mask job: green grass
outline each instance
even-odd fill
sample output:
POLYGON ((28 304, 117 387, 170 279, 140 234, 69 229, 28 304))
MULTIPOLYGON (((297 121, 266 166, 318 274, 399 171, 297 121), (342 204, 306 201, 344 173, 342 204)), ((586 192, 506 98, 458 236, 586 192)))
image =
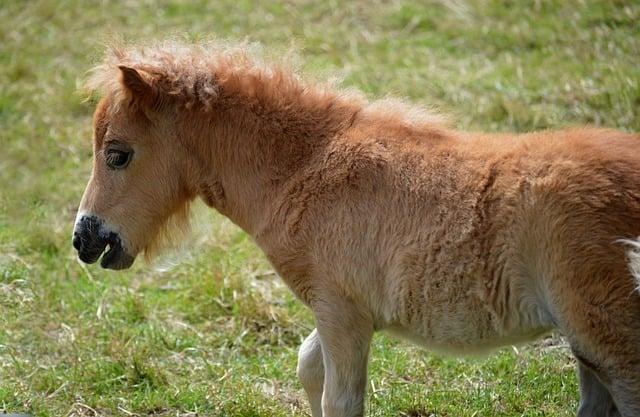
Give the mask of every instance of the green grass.
MULTIPOLYGON (((134 41, 184 34, 194 40, 217 36, 261 41, 268 49, 297 45, 307 71, 342 75, 346 85, 360 88, 372 96, 399 95, 438 106, 454 116, 460 129, 521 131, 588 123, 638 131, 640 126, 640 3, 632 1, 426 1, 324 2, 174 1, 159 2, 23 1, 0 0, 0 411, 27 412, 40 416, 149 415, 282 416, 307 415, 308 406, 295 376, 296 348, 312 327, 311 315, 287 292, 249 238, 217 214, 200 209, 193 241, 171 265, 139 266, 123 274, 79 265, 69 242, 74 214, 90 170, 92 104, 82 102, 76 90, 85 73, 96 60, 109 33, 134 41)), ((371 357, 368 414, 374 416, 574 416, 578 397, 573 359, 558 337, 537 345, 503 350, 483 360, 444 359, 379 334, 375 339, 371 357)))

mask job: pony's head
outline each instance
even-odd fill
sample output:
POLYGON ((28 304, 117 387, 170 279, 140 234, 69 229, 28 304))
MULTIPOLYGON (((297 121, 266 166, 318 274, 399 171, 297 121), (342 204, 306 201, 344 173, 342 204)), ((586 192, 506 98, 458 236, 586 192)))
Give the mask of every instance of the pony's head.
MULTIPOLYGON (((205 195, 205 201, 219 209, 212 201, 211 183, 205 178, 211 174, 215 150, 211 137, 229 136, 232 132, 224 121, 236 116, 242 132, 254 130, 259 123, 250 124, 238 111, 223 113, 224 109, 245 107, 268 102, 287 108, 287 97, 298 101, 310 91, 297 82, 295 76, 253 58, 248 44, 236 45, 216 42, 194 45, 168 41, 158 45, 142 46, 109 46, 104 62, 93 69, 86 85, 87 91, 102 96, 94 115, 93 171, 80 205, 73 234, 73 244, 82 260, 89 263, 96 262, 108 246, 101 263, 104 268, 121 269, 129 267, 139 253, 152 254, 172 237, 173 232, 185 229, 189 203, 198 195, 205 195)), ((319 109, 327 107, 322 100, 317 100, 319 109)))
POLYGON ((80 259, 87 263, 94 263, 106 251, 101 261, 101 267, 112 269, 124 269, 130 267, 139 253, 144 251, 148 256, 167 235, 168 225, 184 225, 189 203, 194 196, 188 185, 189 165, 192 158, 184 145, 183 138, 176 125, 175 114, 170 106, 158 106, 157 85, 151 74, 140 69, 118 64, 110 71, 103 71, 102 77, 112 77, 115 81, 98 104, 93 119, 94 134, 93 141, 93 170, 80 204, 73 233, 73 246, 77 249, 80 259))

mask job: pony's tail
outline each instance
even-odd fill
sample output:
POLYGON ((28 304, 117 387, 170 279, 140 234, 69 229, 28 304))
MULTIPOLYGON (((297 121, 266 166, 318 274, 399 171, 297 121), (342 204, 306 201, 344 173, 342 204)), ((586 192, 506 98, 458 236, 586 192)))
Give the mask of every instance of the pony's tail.
POLYGON ((629 270, 635 282, 635 291, 640 291, 640 237, 637 239, 623 239, 618 241, 628 246, 627 252, 628 264, 629 270))

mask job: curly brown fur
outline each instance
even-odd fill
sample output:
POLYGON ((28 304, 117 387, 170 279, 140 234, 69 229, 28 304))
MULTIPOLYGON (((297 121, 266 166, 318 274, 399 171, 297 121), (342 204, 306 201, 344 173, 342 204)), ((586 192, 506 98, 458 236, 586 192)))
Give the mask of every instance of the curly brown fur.
POLYGON ((112 48, 105 62, 93 71, 88 85, 104 94, 95 115, 94 169, 78 212, 100 220, 131 257, 150 245, 165 222, 195 198, 201 198, 251 235, 295 294, 313 310, 317 327, 300 350, 298 372, 311 400, 314 416, 357 416, 363 413, 368 350, 373 331, 388 330, 436 350, 469 354, 530 340, 556 327, 565 334, 583 365, 581 415, 600 412, 627 417, 640 415, 640 303, 637 239, 640 234, 640 137, 636 134, 587 127, 517 135, 462 132, 449 127, 442 117, 398 100, 368 101, 359 94, 308 81, 282 65, 269 65, 251 57, 246 48, 170 44, 153 47, 112 48), (134 152, 127 169, 108 169, 105 154, 123 145, 134 152), (631 247, 619 244, 620 238, 632 242, 631 247))

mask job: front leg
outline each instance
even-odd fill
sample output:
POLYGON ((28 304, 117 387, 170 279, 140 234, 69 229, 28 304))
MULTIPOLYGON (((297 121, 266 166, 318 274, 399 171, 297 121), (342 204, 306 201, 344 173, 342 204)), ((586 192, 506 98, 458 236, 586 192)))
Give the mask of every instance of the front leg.
POLYGON ((373 326, 371 318, 351 301, 339 296, 329 295, 324 295, 319 302, 314 303, 313 308, 322 349, 324 368, 324 383, 322 399, 322 407, 323 417, 356 417, 363 416, 365 391, 367 379, 367 364, 369 348, 373 332, 373 326))
POLYGON ((308 337, 304 341, 300 347, 298 356, 297 375, 308 397, 312 413, 312 417, 322 417, 322 409, 321 405, 323 392, 324 378, 324 370, 322 349, 320 340, 316 329, 314 329, 308 337))

